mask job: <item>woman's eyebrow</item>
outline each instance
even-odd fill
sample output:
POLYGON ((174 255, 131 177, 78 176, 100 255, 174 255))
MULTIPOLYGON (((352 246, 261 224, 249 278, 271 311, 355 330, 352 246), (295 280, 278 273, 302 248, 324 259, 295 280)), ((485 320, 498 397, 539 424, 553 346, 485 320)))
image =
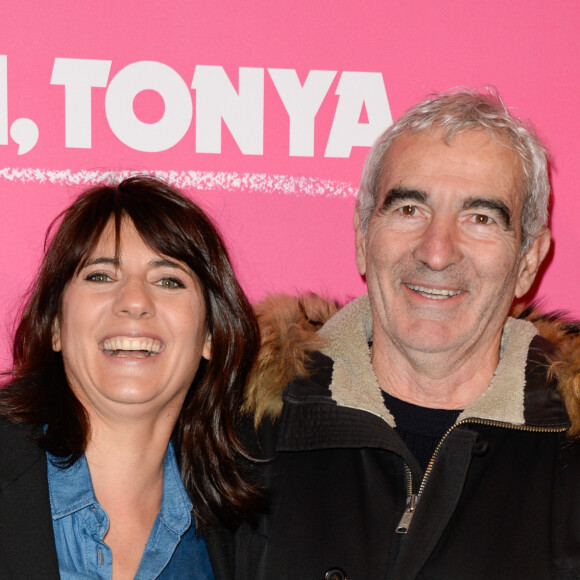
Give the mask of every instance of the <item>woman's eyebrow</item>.
POLYGON ((160 259, 151 260, 148 264, 152 267, 161 268, 166 267, 178 269, 184 272, 189 275, 190 274, 189 269, 178 262, 174 261, 164 258, 158 258, 160 259))
POLYGON ((82 266, 83 268, 101 264, 105 265, 109 265, 118 266, 119 264, 119 259, 114 257, 107 257, 104 256, 92 258, 86 261, 82 266))
MULTIPOLYGON (((163 258, 158 259, 154 259, 148 262, 148 266, 156 268, 161 268, 165 267, 178 269, 188 274, 190 270, 178 262, 163 258)), ((121 260, 117 258, 101 256, 102 257, 95 257, 88 260, 81 266, 84 268, 96 265, 109 265, 117 267, 121 266, 121 260)))

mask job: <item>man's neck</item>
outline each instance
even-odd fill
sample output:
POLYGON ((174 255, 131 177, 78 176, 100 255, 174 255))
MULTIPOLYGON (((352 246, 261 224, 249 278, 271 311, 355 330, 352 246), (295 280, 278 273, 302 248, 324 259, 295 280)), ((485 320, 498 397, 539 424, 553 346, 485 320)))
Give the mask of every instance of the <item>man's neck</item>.
POLYGON ((383 340, 375 334, 372 350, 372 364, 380 386, 386 392, 404 401, 423 407, 445 409, 465 409, 477 399, 488 387, 499 361, 499 340, 488 343, 483 347, 479 346, 476 352, 452 353, 425 353, 409 352, 397 347, 387 340, 383 340))

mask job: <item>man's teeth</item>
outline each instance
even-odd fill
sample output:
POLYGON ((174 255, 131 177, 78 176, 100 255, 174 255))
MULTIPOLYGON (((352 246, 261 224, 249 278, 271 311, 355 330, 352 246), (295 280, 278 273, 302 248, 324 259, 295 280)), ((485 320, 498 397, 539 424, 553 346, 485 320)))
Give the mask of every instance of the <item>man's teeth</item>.
POLYGON ((454 290, 440 289, 428 288, 420 286, 407 284, 407 287, 425 297, 433 299, 444 299, 458 295, 463 292, 460 290, 454 290))
POLYGON ((158 340, 152 338, 142 337, 133 338, 120 336, 122 337, 114 337, 103 341, 102 346, 103 351, 110 355, 125 356, 130 353, 134 356, 154 356, 160 352, 162 345, 158 340))

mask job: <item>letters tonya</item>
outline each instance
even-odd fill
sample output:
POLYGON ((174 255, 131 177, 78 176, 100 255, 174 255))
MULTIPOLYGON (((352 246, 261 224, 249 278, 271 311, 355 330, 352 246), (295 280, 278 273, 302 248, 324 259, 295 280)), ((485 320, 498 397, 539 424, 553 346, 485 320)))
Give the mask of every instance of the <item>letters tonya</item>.
MULTIPOLYGON (((111 77, 112 60, 55 58, 50 84, 64 86, 65 144, 67 148, 90 148, 92 144, 92 116, 94 89, 105 89, 105 111, 108 124, 117 138, 127 146, 139 151, 158 152, 171 148, 183 138, 194 124, 196 153, 222 153, 222 120, 243 155, 264 155, 264 99, 273 93, 267 83, 272 83, 288 115, 288 120, 276 120, 276 125, 289 124, 289 156, 314 157, 315 119, 337 75, 337 71, 311 70, 302 84, 295 69, 267 68, 267 77, 263 68, 239 67, 236 88, 222 66, 196 65, 190 87, 180 75, 168 65, 155 61, 139 61, 127 65, 111 77), (165 109, 161 118, 152 124, 138 119, 133 108, 133 100, 141 91, 156 91, 163 100, 165 109), (195 89, 195 121, 194 116, 194 96, 191 89, 195 89)), ((324 157, 349 158, 353 146, 370 146, 378 134, 392 122, 386 91, 381 72, 341 72, 334 91, 338 97, 331 126, 316 129, 328 133, 324 157), (364 109, 366 119, 361 121, 364 109)))

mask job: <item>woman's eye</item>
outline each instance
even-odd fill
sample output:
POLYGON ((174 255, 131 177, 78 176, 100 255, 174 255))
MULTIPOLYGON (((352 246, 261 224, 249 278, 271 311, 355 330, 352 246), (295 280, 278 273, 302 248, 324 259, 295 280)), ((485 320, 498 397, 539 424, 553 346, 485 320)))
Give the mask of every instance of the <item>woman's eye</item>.
POLYGON ((159 281, 159 285, 165 288, 185 288, 185 286, 182 281, 176 278, 164 278, 159 281))
POLYGON ((87 275, 85 278, 86 281, 95 282, 101 283, 111 281, 111 277, 108 275, 104 273, 94 273, 87 275))

